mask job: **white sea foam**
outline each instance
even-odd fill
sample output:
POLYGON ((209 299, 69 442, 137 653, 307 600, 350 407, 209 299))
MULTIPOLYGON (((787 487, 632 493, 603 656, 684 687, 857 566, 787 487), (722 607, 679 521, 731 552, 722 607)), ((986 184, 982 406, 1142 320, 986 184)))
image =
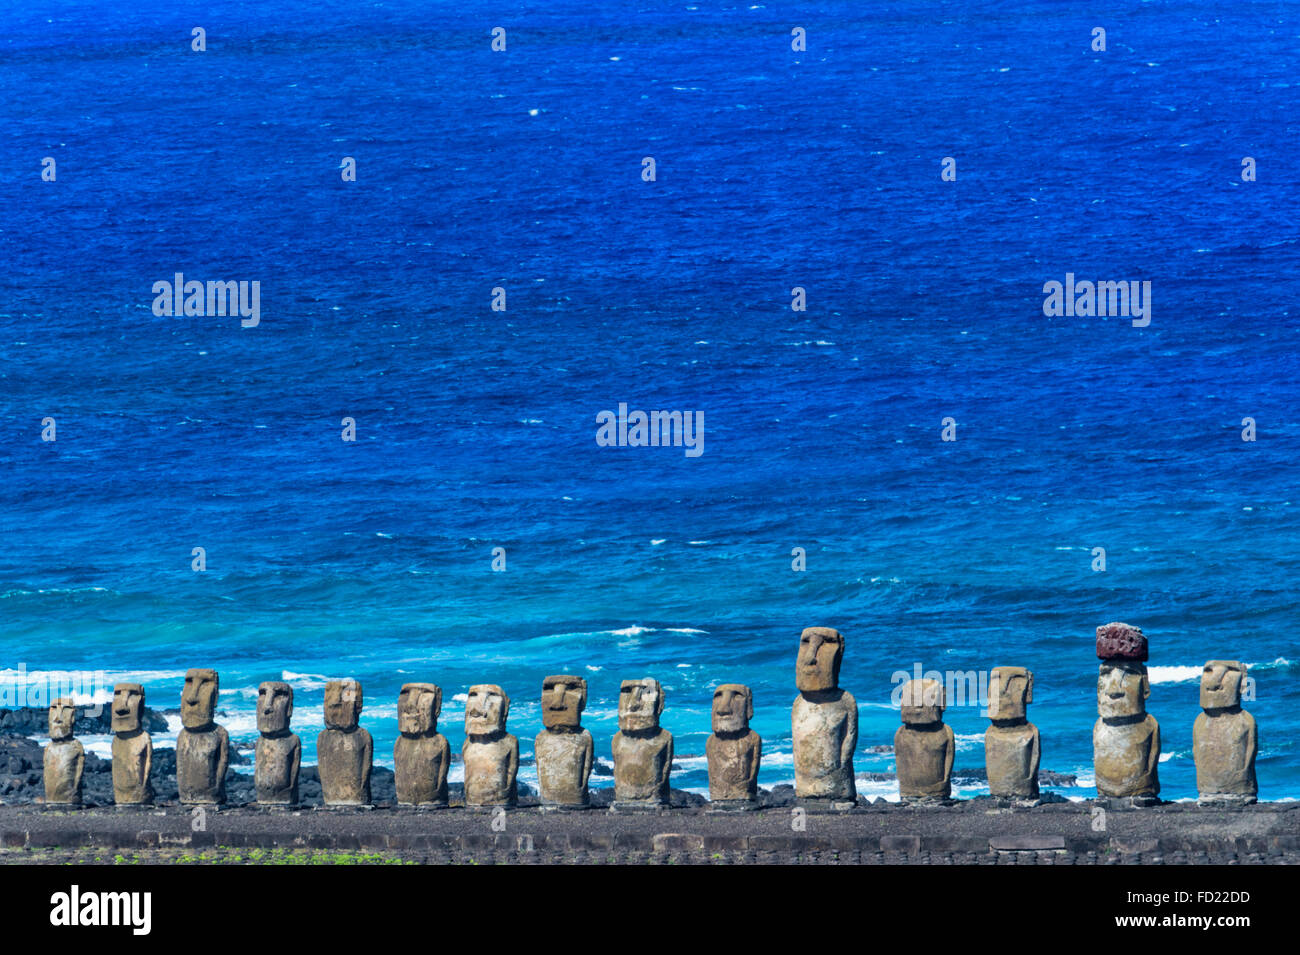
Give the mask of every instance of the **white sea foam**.
POLYGON ((1202 665, 1190 666, 1173 665, 1169 666, 1148 666, 1148 678, 1152 684, 1175 683, 1184 682, 1199 679, 1203 669, 1202 665))

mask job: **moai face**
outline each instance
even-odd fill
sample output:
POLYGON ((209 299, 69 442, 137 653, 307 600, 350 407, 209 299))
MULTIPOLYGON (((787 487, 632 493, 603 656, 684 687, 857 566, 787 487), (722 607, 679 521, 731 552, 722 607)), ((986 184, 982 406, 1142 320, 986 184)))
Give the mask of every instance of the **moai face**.
POLYGON ((401 688, 398 705, 399 731, 405 736, 412 738, 432 735, 437 729, 437 722, 441 707, 441 691, 438 686, 430 683, 407 683, 401 688))
POLYGON ((623 681, 620 688, 618 719, 620 730, 633 732, 659 729, 659 719, 664 707, 664 697, 660 683, 652 677, 640 680, 631 680, 623 681))
POLYGON ((748 686, 737 684, 723 684, 716 689, 713 696, 712 711, 712 728, 714 733, 737 733, 746 731, 753 716, 752 692, 748 686))
POLYGON ((1246 673, 1246 667, 1238 661, 1213 660, 1206 663, 1203 669, 1200 688, 1200 706, 1205 709, 1228 708, 1239 706, 1241 702, 1241 689, 1246 673))
POLYGON ((796 686, 802 692, 828 691, 837 688, 839 672, 844 648, 843 636, 834 629, 822 627, 810 627, 802 631, 796 669, 796 686))
POLYGON ((182 692, 181 714, 183 726, 188 729, 205 729, 211 726, 215 718, 215 709, 219 686, 218 675, 215 670, 198 668, 187 671, 182 692))
POLYGON ((546 729, 553 729, 558 727, 575 728, 579 726, 582 713, 587 701, 587 683, 583 677, 570 675, 554 675, 544 678, 542 694, 543 722, 546 729))
POLYGON ((1032 703, 1033 695, 1033 673, 1023 667, 996 667, 991 672, 988 701, 988 717, 993 720, 1003 721, 1024 720, 1027 714, 1027 704, 1032 703))
POLYGON ((476 685, 469 688, 465 717, 465 732, 471 735, 492 735, 504 732, 509 711, 510 699, 499 685, 476 685))
POLYGON ((324 712, 326 726, 330 729, 348 731, 357 728, 363 701, 362 686, 357 680, 328 681, 325 689, 324 712))
POLYGON ((1100 664, 1097 695, 1099 715, 1103 717, 1123 717, 1143 714, 1145 710, 1145 700, 1150 696, 1150 686, 1145 664, 1128 661, 1107 661, 1100 664))
POLYGON ((145 696, 143 687, 139 684, 131 683, 118 683, 114 687, 111 722, 111 728, 114 733, 133 733, 139 731, 142 725, 141 719, 145 696))
POLYGON ((76 716, 76 709, 72 699, 68 698, 62 698, 54 701, 49 708, 48 719, 49 736, 53 742, 73 738, 76 716))
POLYGON ((260 733, 267 736, 278 736, 288 732, 293 709, 293 689, 287 682, 269 681, 259 684, 257 708, 257 725, 260 733))
POLYGON ((946 706, 945 690, 943 684, 931 679, 910 680, 902 687, 901 706, 901 722, 911 725, 926 725, 940 722, 946 706))

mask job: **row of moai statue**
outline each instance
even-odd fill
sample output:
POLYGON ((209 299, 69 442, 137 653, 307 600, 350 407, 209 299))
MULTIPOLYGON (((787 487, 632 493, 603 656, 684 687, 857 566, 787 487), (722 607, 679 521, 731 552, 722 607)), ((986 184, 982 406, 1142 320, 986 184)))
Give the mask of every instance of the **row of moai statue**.
MULTIPOLYGON (((1159 726, 1144 708, 1150 693, 1146 639, 1139 628, 1116 622, 1097 628, 1099 718, 1094 729, 1094 764, 1099 797, 1138 806, 1158 803, 1159 726)), ((807 808, 848 809, 857 801, 852 761, 858 734, 857 701, 838 684, 845 639, 834 629, 813 626, 800 636, 792 721, 796 799, 807 808)), ((1203 804, 1249 803, 1256 800, 1255 759, 1258 747, 1255 719, 1240 706, 1246 668, 1236 661, 1209 661, 1201 674, 1201 707, 1193 729, 1198 791, 1203 804)), ((612 741, 615 810, 667 806, 674 737, 660 725, 665 695, 657 679, 623 681, 618 706, 619 729, 612 741)), ((1003 666, 990 672, 985 747, 989 794, 1023 807, 1038 804, 1041 748, 1038 729, 1026 717, 1033 696, 1033 673, 1023 667, 1003 666)), ((546 676, 542 689, 543 727, 534 744, 541 805, 558 809, 586 809, 595 745, 580 720, 587 701, 587 681, 578 675, 546 676)), ((905 682, 893 752, 902 801, 919 804, 949 802, 955 746, 953 730, 943 722, 945 687, 934 679, 905 682)), ((394 762, 398 805, 440 809, 448 805, 449 743, 437 730, 443 691, 433 683, 407 683, 400 690, 394 762)), ((467 808, 516 805, 519 740, 505 730, 511 699, 497 684, 470 687, 465 710, 464 801, 467 808)), ((756 809, 762 740, 749 726, 754 704, 749 686, 723 683, 712 694, 712 733, 705 744, 712 809, 756 809)), ((372 735, 358 724, 364 695, 357 680, 330 681, 325 688, 324 729, 317 738, 318 769, 325 806, 363 806, 371 803, 372 735)), ((177 787, 182 804, 224 804, 230 739, 215 721, 219 676, 211 669, 188 670, 182 694, 182 728, 177 740, 177 787)), ((259 807, 297 806, 301 743, 290 729, 294 692, 286 682, 264 682, 258 692, 255 791, 259 807)), ((154 799, 149 780, 153 744, 141 721, 145 690, 137 683, 116 684, 112 707, 114 796, 118 805, 148 804, 154 799)), ((71 700, 59 699, 50 708, 45 766, 46 805, 79 805, 84 751, 73 735, 76 710, 71 700)))

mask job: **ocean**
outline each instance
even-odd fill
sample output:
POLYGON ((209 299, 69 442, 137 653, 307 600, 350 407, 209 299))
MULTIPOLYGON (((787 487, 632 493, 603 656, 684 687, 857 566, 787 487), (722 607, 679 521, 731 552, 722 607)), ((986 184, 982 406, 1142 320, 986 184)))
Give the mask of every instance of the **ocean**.
MULTIPOLYGON (((1163 729, 1162 797, 1195 797, 1192 731, 1204 661, 1240 659, 1254 680, 1260 799, 1300 799, 1298 372, 1295 49, 1300 11, 1294 4, 921 2, 709 3, 177 2, 6 4, 0 42, 0 667, 11 685, 30 671, 77 670, 144 683, 149 706, 176 708, 186 667, 220 670, 222 721, 236 741, 254 741, 257 683, 284 678, 296 688, 295 726, 313 763, 326 678, 360 679, 378 764, 391 766, 399 686, 429 680, 444 688, 441 728, 459 751, 467 686, 496 682, 512 697, 509 726, 530 758, 545 674, 581 673, 591 687, 585 721, 608 764, 621 679, 659 678, 678 757, 673 786, 705 792, 711 689, 727 681, 752 686, 765 787, 793 781, 790 717, 799 630, 832 625, 847 640, 841 682, 860 702, 859 793, 897 799, 892 767, 895 674, 1030 667, 1044 768, 1077 777, 1055 792, 1091 797, 1097 625, 1118 619, 1150 637, 1151 711, 1163 729), (697 413, 703 449, 598 445, 597 415, 620 407, 697 413), (258 324, 230 315, 155 315, 155 282, 185 279, 260 282, 258 324), (1148 324, 1123 316, 1045 315, 1046 282, 1150 281, 1148 324)), ((985 717, 970 699, 945 713, 957 736, 956 771, 982 769, 985 717)))

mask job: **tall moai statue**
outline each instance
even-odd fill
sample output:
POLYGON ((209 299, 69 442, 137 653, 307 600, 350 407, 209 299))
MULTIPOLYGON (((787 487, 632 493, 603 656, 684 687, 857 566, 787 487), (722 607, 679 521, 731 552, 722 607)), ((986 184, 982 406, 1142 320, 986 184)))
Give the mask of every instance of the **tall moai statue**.
POLYGON ((76 806, 82 804, 82 791, 85 757, 83 744, 73 737, 77 712, 73 700, 69 698, 59 698, 50 705, 48 715, 48 728, 50 740, 43 753, 44 804, 48 806, 76 806))
POLYGON ((1033 701, 1033 673, 1024 667, 1003 666, 992 669, 990 681, 987 712, 991 722, 985 734, 986 771, 991 796, 1023 806, 1037 805, 1040 801, 1038 774, 1041 753, 1039 730, 1027 720, 1027 705, 1033 701))
POLYGON ((324 804, 328 806, 368 806, 371 802, 371 777, 373 754, 373 740, 370 733, 359 725, 359 717, 363 704, 363 687, 354 678, 327 682, 325 690, 324 715, 326 727, 317 737, 318 768, 324 804))
POLYGON ((670 779, 673 755, 673 736, 659 725, 665 702, 663 691, 659 681, 651 678, 639 680, 626 680, 621 683, 618 710, 619 731, 612 739, 615 787, 613 809, 652 809, 668 805, 670 797, 670 779))
POLYGON ((579 724, 587 701, 588 691, 586 680, 579 675, 552 675, 544 678, 542 692, 542 710, 544 729, 535 737, 535 753, 541 803, 545 807, 573 809, 587 808, 590 804, 588 782, 593 763, 594 745, 590 733, 579 724))
POLYGON ((152 803, 154 796, 150 776, 152 761, 152 744, 150 734, 143 729, 144 687, 135 683, 119 683, 114 686, 114 692, 111 715, 111 728, 114 734, 112 745, 112 774, 115 804, 119 806, 143 805, 152 803))
POLYGON ((226 800, 225 778, 229 760, 229 742, 227 730, 214 722, 219 686, 218 674, 214 669, 195 668, 187 671, 182 692, 181 713, 183 727, 177 737, 176 750, 178 794, 181 804, 220 805, 226 800))
POLYGON ((1193 742, 1199 805, 1242 805, 1256 802, 1258 791, 1255 766, 1258 744, 1256 721, 1250 713, 1242 709, 1242 687, 1248 669, 1238 661, 1213 660, 1205 663, 1200 684, 1200 702, 1203 712, 1196 717, 1193 729, 1193 742))
POLYGON ((946 704, 945 687, 934 679, 913 679, 903 685, 900 710, 902 722, 894 737, 894 751, 901 801, 905 803, 943 803, 951 797, 951 774, 955 753, 955 739, 953 730, 941 720, 946 704))
POLYGON ((1136 806, 1159 804, 1158 764, 1160 753, 1160 733, 1157 721, 1145 711, 1145 702, 1150 694, 1150 683, 1145 662, 1148 658, 1148 641, 1140 629, 1123 623, 1112 623, 1096 628, 1096 652, 1100 660, 1097 694, 1099 718, 1094 727, 1094 768, 1099 797, 1136 806))
POLYGON ((255 782, 256 800, 259 806, 296 806, 299 801, 299 772, 301 756, 301 743, 299 737, 290 731, 293 708, 293 689, 287 682, 267 681, 259 685, 257 707, 257 724, 259 732, 255 753, 255 782))
POLYGON ((494 807, 513 807, 517 801, 517 774, 519 762, 518 738, 506 731, 510 698, 499 685, 482 684, 469 687, 465 713, 465 739, 462 749, 464 769, 464 806, 471 808, 494 807))
POLYGON ((705 742, 708 768, 710 808, 716 810, 744 810, 757 808, 757 778, 761 760, 762 745, 760 736, 750 728, 749 722, 754 713, 752 691, 748 686, 737 684, 722 684, 714 691, 712 703, 712 733, 705 742))
POLYGON ((394 758, 396 797, 399 805, 426 808, 446 808, 448 804, 447 778, 450 762, 450 747, 445 737, 438 732, 438 718, 441 712, 442 690, 433 683, 414 682, 402 685, 398 703, 398 726, 400 734, 394 745, 394 758))
POLYGON ((848 810, 855 804, 856 790, 852 759, 858 736, 858 714, 856 701, 852 695, 838 686, 839 672, 844 650, 844 639, 838 631, 824 627, 811 627, 802 631, 796 665, 796 684, 801 694, 794 701, 792 712, 792 732, 796 798, 806 805, 848 810))

